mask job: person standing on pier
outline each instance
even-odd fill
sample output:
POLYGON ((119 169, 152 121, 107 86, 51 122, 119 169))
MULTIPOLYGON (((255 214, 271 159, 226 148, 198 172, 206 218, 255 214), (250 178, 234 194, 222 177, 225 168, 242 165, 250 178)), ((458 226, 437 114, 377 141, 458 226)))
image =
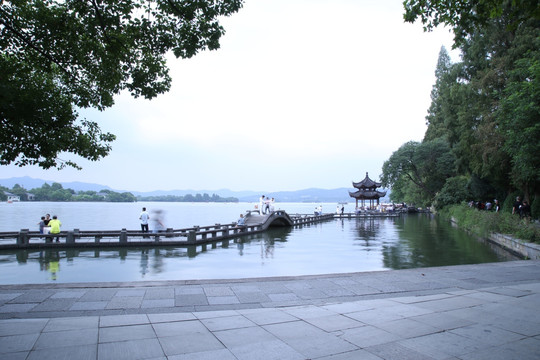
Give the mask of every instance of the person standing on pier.
POLYGON ((143 207, 139 218, 141 222, 141 230, 143 233, 149 231, 149 227, 148 222, 150 218, 148 212, 147 212, 145 207, 143 207))
POLYGON ((41 220, 38 224, 39 226, 39 230, 40 234, 43 234, 44 233, 44 229, 46 225, 45 224, 45 216, 43 216, 42 215, 41 220))

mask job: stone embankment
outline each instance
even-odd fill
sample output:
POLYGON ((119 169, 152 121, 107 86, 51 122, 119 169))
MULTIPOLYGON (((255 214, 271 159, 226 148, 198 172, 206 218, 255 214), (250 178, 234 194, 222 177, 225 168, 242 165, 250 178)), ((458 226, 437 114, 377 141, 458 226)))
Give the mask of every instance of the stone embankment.
MULTIPOLYGON (((528 242, 508 235, 496 233, 490 233, 486 240, 497 245, 506 250, 522 258, 527 259, 540 259, 540 245, 528 242)), ((457 226, 458 226, 457 221, 452 217, 451 222, 457 226)))
POLYGON ((517 239, 511 236, 497 233, 493 233, 489 235, 488 240, 489 241, 498 245, 505 249, 526 259, 540 259, 540 245, 523 241, 524 240, 517 239))

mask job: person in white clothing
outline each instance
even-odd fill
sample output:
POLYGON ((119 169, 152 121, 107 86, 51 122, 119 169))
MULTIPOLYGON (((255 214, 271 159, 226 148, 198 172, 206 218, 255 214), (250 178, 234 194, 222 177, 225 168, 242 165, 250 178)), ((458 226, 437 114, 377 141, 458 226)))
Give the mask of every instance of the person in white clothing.
POLYGON ((265 195, 262 195, 259 200, 259 214, 262 215, 263 215, 265 203, 265 195))
POLYGON ((139 218, 141 222, 141 228, 142 232, 148 232, 149 230, 148 222, 150 218, 148 212, 147 212, 145 207, 143 207, 139 218))

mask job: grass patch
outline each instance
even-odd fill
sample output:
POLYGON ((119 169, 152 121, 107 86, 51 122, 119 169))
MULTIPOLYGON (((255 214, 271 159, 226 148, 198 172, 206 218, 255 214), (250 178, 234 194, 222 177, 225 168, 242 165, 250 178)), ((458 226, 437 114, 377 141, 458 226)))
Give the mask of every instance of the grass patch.
POLYGON ((520 219, 519 216, 504 212, 497 213, 489 211, 482 211, 472 208, 465 204, 449 206, 439 212, 439 214, 444 217, 449 219, 453 219, 457 222, 458 226, 480 237, 486 237, 491 233, 498 233, 512 236, 519 239, 529 242, 540 242, 540 228, 535 224, 525 219, 520 219))

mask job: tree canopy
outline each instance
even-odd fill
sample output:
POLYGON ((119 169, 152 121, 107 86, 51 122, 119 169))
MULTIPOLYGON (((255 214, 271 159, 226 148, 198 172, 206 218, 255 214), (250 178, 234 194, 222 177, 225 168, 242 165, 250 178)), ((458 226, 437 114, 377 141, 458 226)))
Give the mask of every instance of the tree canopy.
MULTIPOLYGON (((405 168, 397 169, 384 165, 382 178, 389 184, 398 187, 398 191, 392 190, 392 200, 399 201, 416 196, 420 193, 440 207, 466 200, 491 201, 495 199, 513 199, 516 193, 529 201, 533 201, 533 215, 540 215, 535 209, 540 209, 540 86, 540 9, 537 1, 519 0, 433 1, 408 0, 404 2, 406 21, 413 21, 420 18, 427 31, 440 24, 451 26, 456 36, 454 46, 461 51, 461 61, 452 63, 446 50, 442 47, 435 72, 436 80, 431 93, 431 104, 426 117, 427 129, 422 143, 415 144, 416 149, 439 140, 445 142, 455 160, 453 173, 446 173, 446 180, 433 183, 434 187, 426 191, 421 184, 411 180, 410 172, 405 168)), ((427 161, 417 156, 413 162, 416 168, 422 168, 427 161)), ((403 147, 394 153, 387 163, 392 164, 396 162, 397 155, 403 152, 403 147)), ((446 162, 448 158, 439 158, 438 162, 446 162)))
POLYGON ((132 96, 150 99, 169 90, 171 80, 164 56, 171 51, 177 58, 190 58, 200 51, 218 49, 220 37, 225 33, 218 21, 220 17, 231 15, 241 8, 244 0, 198 0, 194 1, 172 0, 161 1, 153 0, 18 0, 0 2, 0 125, 3 130, 0 135, 0 165, 15 164, 20 166, 36 164, 43 168, 71 166, 78 167, 75 162, 60 160, 59 155, 66 151, 94 161, 107 155, 115 138, 113 134, 103 133, 96 122, 80 118, 77 109, 91 107, 102 110, 113 105, 115 95, 127 90, 132 96))

